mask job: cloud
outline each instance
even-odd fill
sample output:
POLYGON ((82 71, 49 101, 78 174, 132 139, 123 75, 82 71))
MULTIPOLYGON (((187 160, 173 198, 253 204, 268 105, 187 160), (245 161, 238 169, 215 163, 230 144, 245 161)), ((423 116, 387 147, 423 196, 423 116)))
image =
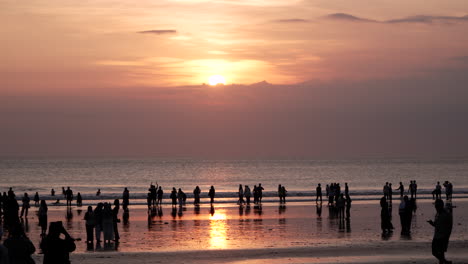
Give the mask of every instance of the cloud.
POLYGON ((273 20, 273 22, 278 23, 306 23, 310 22, 309 20, 297 18, 293 18, 291 19, 283 19, 273 20))
POLYGON ((348 14, 344 13, 336 13, 325 16, 325 18, 335 20, 351 21, 356 22, 377 22, 379 21, 363 18, 348 14))
POLYGON ((468 15, 463 16, 459 17, 455 16, 441 16, 421 15, 417 15, 399 19, 394 19, 385 21, 385 23, 421 23, 430 24, 434 22, 462 22, 467 21, 468 23, 468 15))
POLYGON ((416 23, 431 24, 435 22, 468 22, 468 15, 458 17, 456 16, 443 16, 423 15, 409 16, 409 17, 393 19, 381 21, 360 17, 345 13, 335 13, 324 16, 327 19, 356 22, 361 22, 384 23, 388 24, 409 23, 416 23))
POLYGON ((139 31, 136 33, 147 34, 154 34, 158 35, 169 34, 176 34, 177 32, 176 30, 170 29, 166 29, 162 30, 153 30, 139 31))

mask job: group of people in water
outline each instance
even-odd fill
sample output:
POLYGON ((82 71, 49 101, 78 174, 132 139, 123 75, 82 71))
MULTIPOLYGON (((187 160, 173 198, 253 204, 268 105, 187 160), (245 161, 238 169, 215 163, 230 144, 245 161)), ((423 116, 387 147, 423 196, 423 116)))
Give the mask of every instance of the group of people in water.
MULTIPOLYGON (((21 199, 22 203, 21 212, 14 190, 11 188, 0 196, 0 220, 8 231, 8 238, 4 243, 4 247, 8 248, 9 256, 17 256, 28 259, 28 263, 32 263, 30 257, 35 251, 35 247, 27 237, 21 224, 20 218, 27 217, 31 201, 26 192, 21 199)), ((33 199, 37 207, 38 223, 41 228, 41 249, 44 254, 44 263, 68 263, 69 253, 75 249, 75 241, 67 232, 60 221, 48 223, 48 207, 46 201, 40 200, 37 191, 33 199), (65 262, 52 262, 60 258, 65 262), (62 233, 64 238, 59 238, 62 233)), ((113 203, 98 203, 95 207, 89 206, 84 216, 86 231, 86 243, 89 248, 93 248, 94 242, 108 244, 112 242, 118 243, 120 238, 118 229, 120 206, 120 199, 115 199, 113 203)), ((433 192, 432 192, 437 213, 434 221, 427 221, 436 228, 432 246, 433 250, 433 255, 443 263, 451 263, 444 259, 452 227, 451 201, 453 190, 452 184, 447 181, 443 184, 448 203, 446 207, 441 199, 442 187, 438 181, 433 192)), ((326 185, 325 189, 331 216, 350 221, 351 200, 348 183, 345 183, 343 192, 340 183, 331 183, 326 185)), ((398 209, 401 227, 401 234, 407 236, 411 234, 412 215, 416 212, 417 186, 416 181, 411 181, 407 193, 401 181, 396 191, 400 192, 401 201, 398 209)), ((392 184, 388 182, 383 186, 383 196, 380 200, 381 212, 381 228, 384 235, 392 233, 394 228, 392 221, 392 200, 393 193, 392 184)), ((237 203, 241 206, 250 204, 252 195, 255 206, 261 204, 264 190, 261 184, 255 185, 252 192, 249 186, 240 184, 237 203)), ((164 191, 160 185, 151 183, 148 190, 147 201, 149 212, 162 204, 164 191)), ((180 189, 173 187, 169 197, 171 201, 173 208, 185 206, 188 196, 180 189)), ((130 191, 125 187, 122 196, 123 218, 128 220, 130 199, 130 191)), ((68 188, 62 188, 62 193, 67 202, 67 209, 71 208, 74 197, 72 189, 68 188)), ((282 185, 278 185, 278 195, 280 204, 286 203, 287 189, 282 185)), ((196 207, 200 204, 201 192, 200 186, 196 186, 193 192, 194 203, 196 207)), ((316 186, 316 202, 322 206, 322 187, 320 183, 316 186)), ((216 195, 215 188, 211 185, 207 194, 212 205, 216 195)), ((76 201, 76 206, 82 206, 82 199, 81 194, 77 192, 76 201)), ((50 194, 55 195, 53 188, 50 194)), ((4 248, 0 248, 1 253, 4 248)))
MULTIPOLYGON (((432 253, 439 261, 439 263, 453 263, 445 259, 445 253, 447 250, 453 224, 452 208, 453 210, 452 201, 453 185, 447 181, 444 184, 446 195, 446 202, 445 207, 441 195, 442 189, 439 181, 432 193, 436 212, 435 220, 428 220, 428 223, 435 228, 432 244, 432 253)), ((417 184, 414 180, 410 181, 408 195, 405 195, 404 186, 402 182, 399 183, 399 188, 395 190, 400 191, 400 203, 398 209, 398 213, 400 218, 401 232, 402 236, 411 236, 411 227, 413 215, 417 209, 417 184)), ((393 231, 394 227, 392 223, 392 184, 387 182, 383 188, 383 196, 380 200, 381 212, 381 224, 382 234, 384 237, 390 235, 393 231)))

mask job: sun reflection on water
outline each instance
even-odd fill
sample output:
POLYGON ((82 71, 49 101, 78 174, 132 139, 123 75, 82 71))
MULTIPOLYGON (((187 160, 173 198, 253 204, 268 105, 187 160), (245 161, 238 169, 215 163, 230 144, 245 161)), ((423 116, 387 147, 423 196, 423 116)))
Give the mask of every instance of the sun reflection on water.
POLYGON ((214 249, 223 249, 227 248, 227 226, 226 219, 227 219, 226 215, 225 210, 217 210, 214 214, 209 217, 210 221, 210 235, 209 248, 214 249))

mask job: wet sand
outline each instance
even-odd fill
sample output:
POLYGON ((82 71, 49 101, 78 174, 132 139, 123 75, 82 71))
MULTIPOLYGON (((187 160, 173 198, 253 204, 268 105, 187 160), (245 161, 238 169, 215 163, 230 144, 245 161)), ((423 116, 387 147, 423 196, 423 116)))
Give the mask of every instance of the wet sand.
MULTIPOLYGON (((411 237, 400 236, 400 228, 397 210, 398 202, 393 203, 393 223, 396 231, 390 236, 382 236, 380 229, 380 210, 377 201, 357 201, 352 204, 350 221, 341 221, 330 213, 328 208, 324 202, 321 213, 316 204, 309 202, 294 202, 281 206, 277 203, 264 203, 262 207, 240 207, 234 204, 203 205, 199 209, 188 203, 184 208, 176 207, 173 211, 170 205, 163 205, 161 216, 156 210, 156 215, 149 216, 144 206, 130 206, 130 217, 128 223, 122 220, 119 227, 122 242, 87 250, 84 241, 77 241, 77 249, 72 255, 72 262, 77 263, 232 263, 240 264, 259 263, 383 263, 437 263, 430 253, 433 229, 426 221, 433 218, 435 212, 431 200, 421 200, 413 220, 411 237)), ((454 202, 454 228, 447 257, 461 263, 468 263, 468 256, 466 252, 468 229, 468 201, 461 200, 454 202)), ((72 218, 67 218, 66 208, 50 206, 49 221, 61 220, 74 238, 85 239, 85 227, 82 219, 86 208, 71 208, 72 218)), ((38 248, 39 242, 39 228, 34 213, 36 209, 32 208, 28 222, 28 235, 38 248)), ((42 255, 36 253, 35 258, 40 263, 42 255)))

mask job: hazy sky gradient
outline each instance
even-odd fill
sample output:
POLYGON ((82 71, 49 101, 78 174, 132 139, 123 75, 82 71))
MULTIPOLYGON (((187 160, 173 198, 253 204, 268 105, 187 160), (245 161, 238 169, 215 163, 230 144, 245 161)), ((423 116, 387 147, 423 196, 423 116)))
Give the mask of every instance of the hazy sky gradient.
POLYGON ((406 156, 468 156, 468 23, 468 3, 464 0, 442 1, 435 0, 393 1, 349 0, 335 1, 226 0, 212 1, 169 0, 155 1, 81 1, 45 0, 19 1, 1 0, 0 8, 0 36, 2 45, 0 71, 0 156, 110 156, 271 157, 312 157, 316 158, 406 156), (205 85, 210 75, 223 75, 229 85, 214 87, 205 85))

